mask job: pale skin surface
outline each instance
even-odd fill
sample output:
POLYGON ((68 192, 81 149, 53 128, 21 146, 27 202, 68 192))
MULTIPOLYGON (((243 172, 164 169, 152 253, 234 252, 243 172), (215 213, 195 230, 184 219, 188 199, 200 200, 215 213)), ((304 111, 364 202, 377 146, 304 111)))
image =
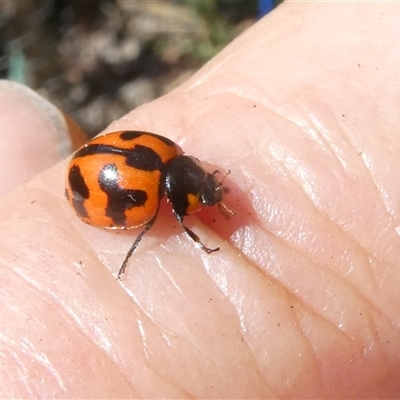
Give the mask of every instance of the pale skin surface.
POLYGON ((239 213, 228 222, 214 209, 185 220, 210 248, 219 244, 222 251, 207 256, 185 236, 164 204, 155 227, 145 237, 120 283, 114 278, 126 252, 139 230, 118 235, 85 225, 76 218, 62 195, 66 161, 58 164, 2 199, 0 209, 1 277, 1 348, 0 397, 241 398, 348 398, 397 397, 400 393, 400 295, 400 240, 395 228, 400 225, 400 113, 399 5, 387 3, 287 3, 253 27, 172 94, 143 107, 114 123, 108 130, 141 129, 160 133, 178 142, 189 153, 223 170, 232 169, 226 203, 239 213))

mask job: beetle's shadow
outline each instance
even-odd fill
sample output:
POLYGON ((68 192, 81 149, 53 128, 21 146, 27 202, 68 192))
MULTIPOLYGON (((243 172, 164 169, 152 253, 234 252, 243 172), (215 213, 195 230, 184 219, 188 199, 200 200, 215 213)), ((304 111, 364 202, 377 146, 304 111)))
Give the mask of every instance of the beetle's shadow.
POLYGON ((216 206, 212 207, 204 207, 198 215, 198 218, 207 226, 219 235, 224 241, 229 242, 234 234, 245 227, 259 224, 259 220, 247 194, 227 177, 224 182, 224 187, 228 188, 228 190, 224 197, 223 201, 227 208, 236 213, 236 215, 230 215, 225 211, 216 206))

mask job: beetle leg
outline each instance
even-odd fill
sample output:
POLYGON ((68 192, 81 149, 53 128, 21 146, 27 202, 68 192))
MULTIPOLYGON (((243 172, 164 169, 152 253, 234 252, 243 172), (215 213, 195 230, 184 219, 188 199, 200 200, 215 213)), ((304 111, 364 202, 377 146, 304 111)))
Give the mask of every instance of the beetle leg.
MULTIPOLYGON (((232 172, 229 170, 227 170, 223 176, 221 181, 218 183, 222 186, 225 180, 225 178, 232 172)), ((219 170, 215 170, 212 174, 213 175, 219 174, 220 172, 219 170)))
POLYGON ((204 251, 208 254, 215 252, 220 250, 220 246, 213 249, 206 247, 201 241, 198 235, 195 233, 189 228, 183 224, 183 217, 176 214, 176 218, 179 223, 189 237, 204 251))
POLYGON ((146 224, 144 228, 140 234, 139 234, 135 240, 127 253, 125 258, 120 268, 117 276, 117 280, 121 280, 121 275, 123 274, 125 270, 129 260, 133 253, 135 251, 146 232, 151 229, 155 222, 157 218, 159 207, 158 208, 155 214, 152 219, 148 222, 146 224))

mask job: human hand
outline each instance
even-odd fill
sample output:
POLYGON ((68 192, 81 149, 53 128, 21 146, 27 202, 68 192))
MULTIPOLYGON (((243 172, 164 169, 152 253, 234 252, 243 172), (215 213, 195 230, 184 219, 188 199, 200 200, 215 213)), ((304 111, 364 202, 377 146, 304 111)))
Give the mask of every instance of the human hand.
POLYGON ((160 133, 179 143, 187 153, 231 172, 226 203, 239 213, 228 221, 210 209, 186 221, 207 245, 221 247, 221 251, 207 256, 185 236, 164 205, 159 219, 133 256, 121 282, 114 280, 120 264, 138 231, 117 234, 87 226, 76 218, 63 196, 66 162, 61 162, 3 198, 0 209, 2 321, 3 372, 0 379, 1 397, 127 397, 268 398, 303 397, 336 398, 397 397, 400 392, 397 370, 399 366, 399 239, 398 235, 400 187, 396 177, 400 162, 400 121, 397 110, 398 50, 398 7, 392 4, 361 3, 286 3, 250 29, 173 93, 138 109, 111 125, 108 130, 137 129, 160 133))

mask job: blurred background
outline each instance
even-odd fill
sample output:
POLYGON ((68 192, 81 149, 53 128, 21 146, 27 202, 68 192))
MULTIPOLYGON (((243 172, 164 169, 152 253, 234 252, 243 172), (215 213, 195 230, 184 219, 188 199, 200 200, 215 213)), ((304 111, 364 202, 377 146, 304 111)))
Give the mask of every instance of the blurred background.
POLYGON ((132 0, 26 0, 22 1, 0 1, 0 78, 18 81, 32 88, 71 115, 90 137, 102 130, 110 123, 136 107, 168 92, 184 81, 232 40, 280 2, 275 0, 164 0, 160 1, 132 0))

